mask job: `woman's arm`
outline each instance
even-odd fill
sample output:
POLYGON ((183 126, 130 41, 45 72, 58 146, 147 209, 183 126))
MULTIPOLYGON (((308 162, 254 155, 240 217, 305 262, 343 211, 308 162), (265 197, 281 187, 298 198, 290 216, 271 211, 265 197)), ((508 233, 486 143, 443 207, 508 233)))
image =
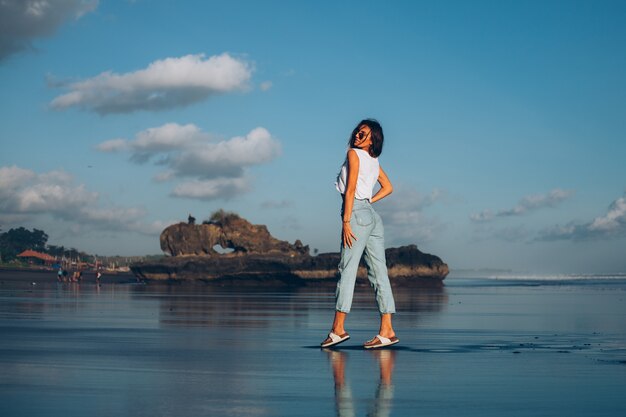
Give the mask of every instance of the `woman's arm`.
POLYGON ((386 174, 380 166, 378 181, 381 187, 375 195, 371 198, 370 202, 373 203, 382 199, 387 196, 393 192, 393 187, 389 179, 386 174))
POLYGON ((353 206, 355 196, 359 170, 359 158, 354 150, 350 149, 348 152, 348 162, 347 171, 348 171, 346 188, 344 196, 344 200, 342 222, 342 244, 351 248, 352 244, 352 239, 356 240, 356 236, 352 233, 350 222, 353 206))

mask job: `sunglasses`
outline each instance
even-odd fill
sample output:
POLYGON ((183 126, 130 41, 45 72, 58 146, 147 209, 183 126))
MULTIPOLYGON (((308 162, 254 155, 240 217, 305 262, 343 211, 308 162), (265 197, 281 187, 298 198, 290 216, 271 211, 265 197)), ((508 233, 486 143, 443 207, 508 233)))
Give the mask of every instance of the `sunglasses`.
POLYGON ((356 134, 356 138, 360 140, 362 140, 370 134, 372 132, 365 133, 364 131, 360 131, 356 134))

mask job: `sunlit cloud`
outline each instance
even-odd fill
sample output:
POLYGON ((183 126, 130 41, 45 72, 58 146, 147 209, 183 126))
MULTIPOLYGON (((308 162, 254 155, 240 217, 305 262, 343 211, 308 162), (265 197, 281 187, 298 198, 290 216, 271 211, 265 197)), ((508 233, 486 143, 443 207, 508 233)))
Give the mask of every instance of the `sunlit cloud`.
POLYGON ((102 152, 118 152, 123 151, 128 149, 128 145, 125 139, 118 138, 114 139, 108 140, 97 145, 96 149, 102 152))
POLYGON ((175 187, 171 194, 172 196, 177 197, 205 200, 224 199, 228 199, 240 194, 247 192, 250 188, 249 180, 246 178, 217 178, 208 180, 195 180, 182 182, 175 187))
POLYGON ((5 224, 11 224, 18 219, 22 221, 48 216, 61 221, 65 221, 82 228, 112 231, 133 231, 146 234, 155 234, 160 232, 154 224, 147 223, 143 220, 147 213, 143 208, 133 207, 101 206, 101 199, 99 193, 88 190, 84 184, 76 184, 73 176, 64 171, 51 171, 39 174, 34 171, 14 166, 0 167, 0 223, 5 224))
POLYGON ((626 236, 626 194, 611 203, 606 213, 597 217, 591 221, 583 223, 571 222, 565 225, 557 225, 543 230, 540 234, 538 240, 546 241, 569 240, 607 239, 626 236))
POLYGON ((158 127, 147 129, 136 134, 133 140, 114 139, 103 142, 95 147, 102 152, 125 152, 130 156, 130 160, 136 163, 151 162, 165 169, 154 177, 154 181, 161 182, 181 180, 171 192, 171 196, 208 200, 218 198, 230 198, 251 190, 251 181, 246 175, 248 169, 253 166, 270 162, 281 153, 280 143, 263 127, 257 127, 245 135, 221 140, 192 124, 183 125, 169 123, 158 127))
POLYGON ((94 77, 70 83, 64 87, 70 91, 55 98, 50 104, 52 108, 59 110, 75 107, 103 115, 114 113, 129 113, 141 110, 155 111, 187 106, 219 94, 246 90, 253 70, 251 63, 225 53, 206 58, 204 54, 189 55, 154 61, 145 68, 137 71, 120 74, 110 71, 104 72, 94 77))

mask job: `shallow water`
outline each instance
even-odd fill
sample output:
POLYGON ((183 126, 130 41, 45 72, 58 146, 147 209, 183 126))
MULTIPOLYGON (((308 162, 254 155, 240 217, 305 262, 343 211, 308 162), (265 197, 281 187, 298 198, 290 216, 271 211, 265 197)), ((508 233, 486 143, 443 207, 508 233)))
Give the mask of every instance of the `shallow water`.
POLYGON ((364 415, 395 416, 436 415, 519 416, 556 415, 583 416, 624 416, 626 407, 626 280, 616 280, 549 283, 539 281, 452 279, 442 288, 396 288, 397 314, 394 321, 401 344, 383 351, 365 351, 360 344, 377 333, 377 314, 370 288, 358 288, 347 326, 352 338, 335 349, 320 350, 318 346, 328 331, 333 311, 333 290, 329 288, 271 289, 239 289, 197 285, 147 285, 128 283, 105 283, 99 288, 92 283, 66 284, 5 279, 0 286, 0 416, 109 416, 114 415, 303 416, 364 415))

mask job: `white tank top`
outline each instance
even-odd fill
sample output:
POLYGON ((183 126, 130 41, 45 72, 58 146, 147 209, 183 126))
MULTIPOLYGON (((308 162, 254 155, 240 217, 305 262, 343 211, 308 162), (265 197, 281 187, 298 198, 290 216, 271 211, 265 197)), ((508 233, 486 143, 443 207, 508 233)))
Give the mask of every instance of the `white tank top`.
MULTIPOLYGON (((355 198, 361 200, 365 199, 370 200, 372 196, 374 187, 378 179, 380 168, 378 158, 371 157, 367 151, 356 148, 350 148, 355 151, 359 159, 359 170, 355 194, 355 198)), ((335 182, 336 188, 341 194, 345 194, 347 183, 348 165, 348 161, 347 157, 337 177, 336 184, 335 182)))

